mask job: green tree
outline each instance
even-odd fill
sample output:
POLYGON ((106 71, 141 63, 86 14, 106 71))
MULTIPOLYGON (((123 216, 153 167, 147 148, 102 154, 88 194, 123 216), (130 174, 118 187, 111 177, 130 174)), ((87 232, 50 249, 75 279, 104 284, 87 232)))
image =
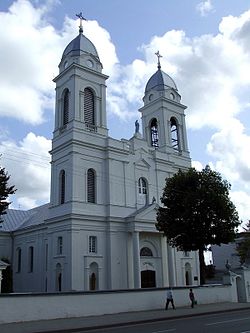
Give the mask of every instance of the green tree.
MULTIPOLYGON (((1 168, 0 166, 0 216, 1 217, 1 215, 6 214, 6 211, 10 203, 10 202, 7 201, 8 196, 15 193, 16 189, 15 190, 15 186, 8 186, 8 184, 10 177, 6 171, 5 172, 5 168, 1 168)), ((2 222, 1 219, 1 218, 0 218, 0 222, 2 222)))
POLYGON ((165 234, 170 245, 182 251, 198 251, 200 264, 200 283, 205 284, 205 270, 204 251, 212 244, 220 245, 222 243, 232 242, 235 238, 238 225, 240 224, 238 214, 234 205, 231 201, 229 197, 230 184, 222 178, 218 172, 212 170, 207 165, 202 171, 198 171, 193 168, 183 171, 179 170, 173 177, 166 179, 166 183, 161 200, 163 207, 159 207, 157 214, 156 228, 165 234))
POLYGON ((243 226, 244 232, 241 233, 238 238, 239 238, 238 242, 236 249, 240 258, 241 265, 242 264, 244 264, 248 258, 249 261, 250 257, 250 221, 248 221, 248 223, 245 228, 243 226))

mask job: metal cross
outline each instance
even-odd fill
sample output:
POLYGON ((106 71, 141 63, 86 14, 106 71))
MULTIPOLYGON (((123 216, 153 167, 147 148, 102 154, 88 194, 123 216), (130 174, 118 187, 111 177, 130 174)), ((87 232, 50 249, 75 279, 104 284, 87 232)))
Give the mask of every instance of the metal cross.
POLYGON ((161 69, 160 58, 162 57, 159 52, 158 50, 155 54, 157 56, 158 60, 158 69, 161 69))
POLYGON ((83 33, 83 29, 82 22, 83 20, 87 21, 86 20, 83 16, 81 11, 78 15, 77 13, 76 15, 80 20, 79 33, 83 33))

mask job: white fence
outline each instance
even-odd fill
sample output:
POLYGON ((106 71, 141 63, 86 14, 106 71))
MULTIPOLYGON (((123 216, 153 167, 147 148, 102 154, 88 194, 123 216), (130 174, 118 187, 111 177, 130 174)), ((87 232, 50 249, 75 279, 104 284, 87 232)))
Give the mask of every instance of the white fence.
MULTIPOLYGON (((4 323, 62 318, 90 316, 134 311, 158 309, 163 308, 165 304, 165 299, 166 289, 162 288, 158 289, 147 289, 127 290, 107 291, 56 293, 50 294, 46 293, 42 294, 4 294, 0 295, 0 323, 4 323)), ((237 299, 234 285, 215 285, 211 286, 193 287, 194 294, 199 304, 203 304, 223 302, 236 302, 237 299)), ((173 288, 173 293, 176 306, 185 306, 189 305, 189 288, 173 288)))

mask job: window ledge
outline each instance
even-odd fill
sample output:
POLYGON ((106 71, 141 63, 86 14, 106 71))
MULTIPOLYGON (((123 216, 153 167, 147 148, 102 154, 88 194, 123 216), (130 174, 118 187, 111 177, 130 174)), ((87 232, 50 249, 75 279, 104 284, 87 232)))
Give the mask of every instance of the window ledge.
POLYGON ((96 253, 89 253, 83 256, 86 257, 91 257, 94 258, 92 257, 99 258, 103 258, 103 256, 96 253))

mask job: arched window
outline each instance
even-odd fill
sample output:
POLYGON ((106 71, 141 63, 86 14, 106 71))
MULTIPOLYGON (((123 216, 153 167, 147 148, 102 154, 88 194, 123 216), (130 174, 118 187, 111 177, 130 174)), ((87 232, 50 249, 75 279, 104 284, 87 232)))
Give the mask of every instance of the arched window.
POLYGON ((179 140, 177 120, 173 117, 170 119, 171 135, 171 140, 172 146, 175 150, 179 150, 179 140))
POLYGON ((147 184, 145 179, 143 178, 139 178, 138 187, 139 194, 147 194, 147 184))
POLYGON ((20 273, 21 271, 21 267, 22 253, 21 248, 17 248, 16 252, 17 258, 16 256, 17 262, 17 273, 20 273))
POLYGON ((158 130, 157 119, 155 118, 154 117, 151 121, 150 127, 151 137, 151 145, 156 148, 159 147, 159 139, 158 130))
POLYGON ((63 204, 65 201, 65 171, 63 170, 61 170, 60 174, 60 178, 59 183, 60 181, 60 204, 63 204))
POLYGON ((87 174, 87 201, 91 203, 95 203, 96 202, 96 198, 95 177, 95 171, 92 169, 88 169, 87 174))
POLYGON ((66 125, 68 123, 69 117, 69 91, 67 88, 64 92, 63 97, 63 115, 62 119, 63 121, 63 125, 66 125))
POLYGON ((33 272, 34 262, 34 247, 32 246, 30 246, 28 252, 28 256, 29 272, 31 273, 33 272))
POLYGON ((143 206, 147 204, 148 200, 148 194, 147 183, 145 179, 141 177, 138 181, 138 204, 143 206))
POLYGON ((91 89, 89 88, 85 88, 84 91, 84 122, 90 125, 95 125, 95 121, 94 102, 94 95, 91 89))
POLYGON ((146 247, 143 247, 140 251, 140 256, 145 257, 153 257, 153 254, 150 248, 146 247))

